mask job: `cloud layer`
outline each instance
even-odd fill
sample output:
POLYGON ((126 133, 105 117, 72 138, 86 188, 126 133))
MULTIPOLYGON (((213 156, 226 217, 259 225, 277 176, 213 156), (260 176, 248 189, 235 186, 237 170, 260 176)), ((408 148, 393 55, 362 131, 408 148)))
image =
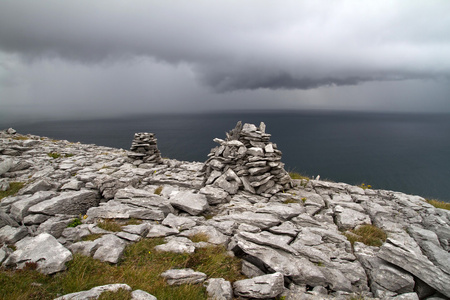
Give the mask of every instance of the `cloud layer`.
POLYGON ((140 1, 126 2, 115 0, 85 1, 54 1, 3 1, 0 5, 0 50, 11 53, 18 53, 31 60, 56 57, 82 63, 103 63, 143 56, 172 64, 189 64, 201 82, 218 91, 265 88, 270 89, 305 89, 334 85, 353 85, 367 81, 383 81, 428 78, 448 77, 450 73, 450 1, 285 1, 281 2, 265 1, 188 1, 140 1))
POLYGON ((12 110, 23 109, 33 111, 61 108, 57 112, 89 106, 92 111, 123 111, 162 110, 195 111, 231 108, 361 108, 389 110, 389 103, 401 110, 420 110, 424 108, 413 91, 420 86, 426 90, 429 111, 450 111, 450 17, 450 0, 420 1, 333 1, 329 0, 283 1, 256 0, 244 1, 213 1, 207 0, 179 1, 61 0, 24 1, 0 1, 0 100, 0 106, 12 110))

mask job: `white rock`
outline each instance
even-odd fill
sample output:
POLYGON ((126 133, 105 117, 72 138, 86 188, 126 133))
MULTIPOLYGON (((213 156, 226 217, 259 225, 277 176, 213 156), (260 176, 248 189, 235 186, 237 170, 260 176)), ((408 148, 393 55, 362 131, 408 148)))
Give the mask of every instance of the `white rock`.
POLYGON ((16 243, 15 246, 17 250, 10 255, 4 263, 5 266, 12 267, 23 268, 27 262, 36 262, 38 266, 37 270, 44 274, 52 274, 66 269, 65 263, 72 259, 72 255, 70 251, 64 247, 52 236, 46 233, 42 233, 35 237, 26 238, 16 243))
POLYGON ((196 194, 190 191, 181 191, 170 197, 170 203, 172 206, 184 211, 192 215, 198 215, 207 209, 209 206, 205 195, 201 194, 196 194))
POLYGON ((126 284, 110 284, 108 285, 98 286, 86 291, 77 292, 65 295, 54 299, 55 300, 72 300, 93 299, 97 299, 102 293, 107 292, 116 292, 120 290, 120 289, 124 289, 130 291, 132 290, 130 286, 126 284))
POLYGON ((277 272, 275 273, 261 276, 243 280, 236 281, 233 285, 234 289, 234 293, 238 296, 250 298, 263 299, 274 298, 281 294, 284 290, 284 277, 282 273, 277 272))
POLYGON ((208 296, 208 299, 215 300, 232 300, 233 296, 233 292, 232 287, 230 282, 222 278, 212 278, 205 281, 204 286, 205 284, 208 296))
POLYGON ((170 285, 193 284, 199 283, 204 281, 207 277, 205 273, 199 272, 195 272, 194 270, 190 269, 172 269, 166 271, 161 274, 161 277, 165 278, 168 284, 170 285))

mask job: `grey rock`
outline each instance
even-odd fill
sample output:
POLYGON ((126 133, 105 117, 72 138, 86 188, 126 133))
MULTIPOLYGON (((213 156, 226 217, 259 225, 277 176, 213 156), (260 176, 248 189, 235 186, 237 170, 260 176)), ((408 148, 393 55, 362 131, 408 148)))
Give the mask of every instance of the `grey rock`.
POLYGON ((102 293, 107 292, 116 292, 122 289, 129 291, 131 291, 132 290, 130 286, 126 284, 107 284, 109 285, 98 286, 86 291, 77 292, 65 295, 54 299, 55 300, 74 300, 95 299, 99 298, 102 293))
POLYGON ((106 262, 113 263, 117 263, 121 257, 124 251, 127 244, 124 240, 118 237, 113 234, 108 234, 96 240, 99 246, 95 252, 93 258, 106 262))
POLYGON ((198 215, 207 209, 209 206, 205 195, 201 194, 196 194, 190 191, 181 191, 170 197, 170 202, 172 206, 184 211, 192 215, 198 215))
POLYGON ((61 190, 73 190, 77 191, 80 190, 83 184, 82 182, 75 179, 76 180, 71 180, 65 184, 61 187, 61 190))
POLYGON ((266 247, 259 245, 235 236, 227 247, 235 252, 242 251, 250 257, 260 269, 264 270, 266 266, 273 270, 281 273, 285 276, 290 276, 295 284, 307 284, 312 286, 321 285, 326 285, 326 278, 317 266, 312 263, 308 260, 303 258, 299 258, 287 252, 266 247))
POLYGON ((156 300, 158 299, 154 296, 142 290, 134 290, 131 294, 132 300, 156 300))
POLYGON ((278 218, 270 214, 264 213, 257 213, 246 211, 242 213, 234 213, 224 216, 214 217, 215 220, 219 221, 232 220, 238 223, 244 223, 259 227, 260 228, 267 228, 279 225, 282 222, 278 218))
POLYGON ((141 223, 143 224, 133 225, 127 225, 122 227, 122 230, 125 232, 141 236, 143 236, 143 237, 147 235, 152 225, 148 223, 141 223))
POLYGON ((121 231, 123 232, 117 232, 116 235, 117 236, 124 240, 126 240, 132 242, 137 242, 143 238, 139 235, 129 233, 125 232, 121 231))
POLYGON ((194 270, 190 269, 172 269, 166 271, 161 274, 161 277, 165 278, 168 284, 171 285, 194 284, 202 282, 206 279, 207 275, 201 272, 195 272, 194 270))
POLYGON ((30 214, 32 215, 27 215, 23 220, 23 224, 27 225, 27 226, 36 224, 40 224, 51 218, 51 216, 42 214, 30 214))
POLYGON ((6 246, 8 245, 2 245, 4 246, 0 247, 0 264, 14 251, 8 247, 6 246))
POLYGON ((408 229, 408 233, 413 236, 415 240, 419 245, 423 252, 433 264, 439 267, 443 271, 448 274, 450 274, 450 253, 444 250, 441 246, 437 235, 432 231, 420 228, 416 226, 410 226, 408 229))
POLYGON ((189 229, 195 226, 198 223, 193 219, 188 217, 176 216, 173 214, 169 214, 162 222, 161 224, 167 226, 174 228, 178 230, 182 230, 189 229))
POLYGON ((227 170, 227 171, 220 176, 215 180, 214 185, 224 190, 228 193, 232 195, 236 194, 242 182, 240 178, 230 169, 227 170))
POLYGON ((28 184, 20 190, 19 194, 33 194, 40 191, 48 191, 57 187, 57 184, 54 183, 47 179, 39 179, 29 184, 28 184))
POLYGON ((285 235, 278 235, 265 231, 263 231, 258 233, 242 232, 239 233, 240 236, 249 241, 262 245, 269 246, 273 248, 281 249, 288 252, 292 253, 297 254, 296 250, 292 248, 289 244, 293 238, 289 236, 285 235))
MULTIPOLYGON (((111 200, 105 203, 100 203, 99 207, 91 207, 86 213, 89 219, 96 219, 100 218, 109 219, 127 219, 134 218, 144 220, 155 220, 159 221, 164 219, 166 215, 165 211, 160 209, 157 205, 153 206, 144 207, 133 202, 134 199, 130 200, 111 200), (123 201, 130 201, 130 203, 123 203, 123 201)), ((139 201, 138 204, 143 204, 139 202, 147 202, 147 200, 140 199, 136 199, 136 201, 139 201)))
POLYGON ((146 237, 149 238, 160 237, 164 237, 172 235, 180 233, 178 232, 180 231, 174 228, 167 227, 163 225, 156 224, 151 226, 149 231, 148 232, 146 237))
POLYGON ((265 273, 260 269, 256 266, 249 262, 245 260, 242 260, 242 264, 241 269, 242 274, 249 278, 257 277, 258 276, 265 275, 265 273))
POLYGON ((57 196, 48 200, 43 201, 37 204, 30 207, 28 211, 34 213, 41 213, 49 215, 63 214, 76 215, 81 214, 85 214, 90 207, 97 206, 99 202, 98 194, 94 191, 88 190, 83 190, 77 191, 64 192, 57 196))
POLYGON ((10 187, 9 181, 6 179, 0 179, 0 191, 7 191, 10 187))
POLYGON ((0 162, 0 175, 2 175, 9 171, 12 167, 14 163, 15 162, 11 159, 6 159, 0 162))
POLYGON ((20 221, 29 214, 29 208, 43 201, 53 197, 57 194, 53 191, 41 191, 37 192, 30 196, 26 196, 22 197, 23 199, 15 202, 11 205, 10 212, 11 216, 17 220, 20 221))
POLYGON ((216 205, 229 202, 229 195, 227 192, 220 188, 208 185, 199 190, 199 193, 205 195, 207 199, 209 205, 216 205))
POLYGON ((427 257, 423 255, 417 245, 412 243, 411 241, 407 241, 407 245, 404 240, 400 240, 390 237, 382 247, 377 256, 407 271, 435 289, 444 295, 450 298, 450 287, 447 282, 450 282, 450 275, 446 273, 429 261, 427 257))
POLYGON ((19 224, 14 220, 9 215, 4 212, 0 210, 0 228, 5 226, 8 225, 12 227, 19 227, 19 224))
POLYGON ((192 241, 187 238, 183 237, 177 237, 170 239, 166 244, 158 245, 153 248, 157 251, 169 252, 180 253, 194 253, 195 249, 195 247, 192 242, 192 241))
POLYGON ((305 208, 301 205, 296 203, 283 204, 275 203, 270 203, 265 206, 261 208, 256 211, 258 213, 267 213, 275 215, 279 218, 283 220, 289 220, 305 212, 305 208))
POLYGON ((223 244, 227 244, 229 238, 225 235, 212 226, 196 226, 186 231, 184 231, 179 234, 180 236, 191 237, 198 234, 203 234, 207 236, 209 244, 210 243, 219 245, 223 244))
POLYGON ((62 234, 62 233, 67 227, 67 225, 74 219, 71 217, 66 216, 62 215, 57 216, 49 218, 44 222, 40 224, 36 231, 38 233, 48 233, 55 237, 55 238, 59 238, 62 234))
POLYGON ((281 225, 270 228, 268 230, 273 233, 278 234, 284 235, 288 235, 295 238, 300 231, 299 227, 298 227, 293 223, 289 221, 285 221, 287 222, 283 222, 281 225))
POLYGON ((206 286, 206 290, 208 295, 207 299, 216 300, 232 300, 233 296, 233 292, 232 287, 230 282, 222 278, 211 278, 207 280, 206 280, 204 284, 206 286))
MULTIPOLYGON (((406 293, 393 297, 389 298, 389 300, 419 300, 419 298, 417 294, 413 292, 409 292, 411 293, 406 293)), ((429 299, 428 297, 427 299, 429 299)))
POLYGON ((52 274, 66 269, 65 263, 72 259, 72 255, 70 251, 64 247, 52 236, 46 233, 42 233, 35 237, 28 237, 16 243, 15 246, 17 250, 12 253, 3 264, 5 267, 16 267, 20 269, 24 267, 27 262, 36 262, 38 271, 44 274, 52 274))
POLYGON ((372 224, 369 215, 360 212, 352 209, 343 208, 342 206, 337 206, 335 207, 336 217, 336 223, 341 230, 352 229, 359 225, 368 224, 372 224))
POLYGON ((26 227, 12 227, 8 225, 6 225, 1 228, 0 229, 0 244, 13 244, 20 240, 26 236, 28 235, 28 231, 26 227))
POLYGON ((233 286, 235 295, 243 297, 261 299, 265 299, 277 297, 279 295, 284 291, 284 277, 282 273, 277 272, 275 273, 256 277, 249 279, 241 280, 234 282, 233 286))
POLYGON ((68 249, 74 253, 79 253, 85 256, 93 256, 100 245, 97 240, 99 239, 92 241, 83 241, 74 243, 68 246, 68 249))

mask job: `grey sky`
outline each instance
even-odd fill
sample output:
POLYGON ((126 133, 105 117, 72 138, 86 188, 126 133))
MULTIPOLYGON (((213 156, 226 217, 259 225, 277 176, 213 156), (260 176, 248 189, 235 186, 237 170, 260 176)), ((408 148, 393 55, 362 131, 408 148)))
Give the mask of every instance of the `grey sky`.
POLYGON ((324 109, 450 112, 450 1, 379 1, 268 1, 264 0, 242 1, 195 1, 51 0, 34 1, 4 0, 0 2, 0 118, 36 117, 101 116, 127 113, 200 111, 246 109, 324 109))

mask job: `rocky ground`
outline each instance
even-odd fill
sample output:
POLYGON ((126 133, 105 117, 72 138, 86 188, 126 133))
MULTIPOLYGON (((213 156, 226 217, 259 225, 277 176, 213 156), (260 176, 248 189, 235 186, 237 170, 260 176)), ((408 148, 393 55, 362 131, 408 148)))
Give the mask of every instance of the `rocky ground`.
MULTIPOLYGON (((243 189, 231 194, 218 186, 205 185, 204 163, 163 159, 161 163, 147 163, 129 158, 128 151, 93 145, 87 145, 29 135, 23 136, 12 130, 0 131, 0 189, 7 190, 11 182, 24 182, 24 186, 17 195, 3 198, 0 203, 0 262, 4 268, 23 268, 27 262, 37 262, 38 270, 46 275, 62 271, 74 253, 81 253, 102 261, 117 263, 127 245, 143 238, 166 237, 166 243, 157 247, 156 251, 194 252, 196 248, 205 246, 205 242, 195 243, 188 238, 200 233, 207 235, 209 244, 224 244, 235 255, 242 258, 242 272, 249 278, 231 283, 219 278, 208 278, 205 274, 191 270, 168 270, 162 274, 170 284, 198 283, 206 280, 210 299, 254 298, 267 299, 284 296, 284 299, 373 299, 450 299, 450 211, 434 208, 421 197, 391 191, 367 189, 342 183, 314 180, 293 180, 292 187, 270 195, 258 195, 243 189), (372 224, 384 230, 388 237, 381 247, 368 246, 357 242, 352 246, 343 233, 364 224, 372 224), (96 226, 103 219, 127 220, 132 219, 142 220, 142 224, 124 226, 120 232, 109 232, 96 226), (104 234, 95 241, 80 241, 83 237, 95 233, 104 234), (82 225, 74 227, 67 226, 81 215, 82 225)), ((83 293, 99 295, 103 290, 120 288, 121 285, 99 287, 83 293)), ((144 291, 133 291, 133 299, 156 299, 144 291)), ((62 299, 87 299, 88 294, 65 295, 62 299)))

